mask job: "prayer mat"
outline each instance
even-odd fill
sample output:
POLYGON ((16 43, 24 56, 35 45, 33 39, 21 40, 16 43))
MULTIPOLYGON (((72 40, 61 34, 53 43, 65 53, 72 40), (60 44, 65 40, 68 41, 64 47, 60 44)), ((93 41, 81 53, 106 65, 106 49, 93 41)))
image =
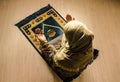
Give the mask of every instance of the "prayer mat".
MULTIPOLYGON (((35 37, 35 29, 40 28, 45 35, 46 38, 49 43, 53 45, 58 49, 61 47, 61 39, 63 32, 63 27, 66 23, 65 19, 50 5, 48 3, 48 5, 42 8, 36 12, 29 16, 24 19, 16 24, 15 25, 17 26, 27 39, 37 51, 45 61, 46 61, 42 55, 41 52, 40 48, 40 44, 39 40, 35 37)), ((58 76, 60 75, 58 74, 57 74, 58 76)))

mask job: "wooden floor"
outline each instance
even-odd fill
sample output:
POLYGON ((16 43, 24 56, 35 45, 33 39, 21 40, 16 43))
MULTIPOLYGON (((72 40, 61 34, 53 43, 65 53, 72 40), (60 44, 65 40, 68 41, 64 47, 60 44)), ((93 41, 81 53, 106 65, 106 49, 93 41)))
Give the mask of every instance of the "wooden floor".
POLYGON ((95 36, 94 43, 94 47, 100 50, 100 56, 95 60, 93 64, 88 67, 82 74, 82 75, 77 78, 72 82, 119 82, 120 80, 120 1, 118 0, 0 0, 0 82, 62 82, 56 74, 52 71, 41 57, 37 52, 31 45, 23 35, 14 24, 15 24, 24 18, 36 11, 45 6, 49 3, 64 17, 68 13, 72 15, 78 20, 84 23, 94 32, 95 36))

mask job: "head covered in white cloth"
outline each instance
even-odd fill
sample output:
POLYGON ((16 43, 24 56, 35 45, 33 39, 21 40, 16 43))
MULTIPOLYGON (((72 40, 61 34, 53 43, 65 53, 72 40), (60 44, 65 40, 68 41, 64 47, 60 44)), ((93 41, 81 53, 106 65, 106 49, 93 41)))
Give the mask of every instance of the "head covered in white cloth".
POLYGON ((64 34, 62 40, 62 48, 63 46, 65 50, 75 53, 84 52, 89 49, 92 45, 92 41, 94 37, 93 33, 82 23, 78 21, 71 21, 67 23, 64 27, 64 34))

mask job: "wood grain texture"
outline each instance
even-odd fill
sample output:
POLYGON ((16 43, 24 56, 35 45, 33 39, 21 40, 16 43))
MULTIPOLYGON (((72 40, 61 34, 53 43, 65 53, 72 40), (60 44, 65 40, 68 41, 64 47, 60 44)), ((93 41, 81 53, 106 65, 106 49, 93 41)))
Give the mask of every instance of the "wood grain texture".
POLYGON ((95 60, 93 64, 89 66, 88 67, 82 74, 82 75, 77 78, 72 82, 119 82, 120 80, 120 43, 120 11, 120 1, 118 0, 0 0, 0 82, 62 82, 59 78, 48 66, 43 59, 39 56, 37 52, 31 45, 18 29, 18 28, 13 25, 15 24, 24 18, 36 11, 45 6, 49 3, 63 16, 65 17, 65 15, 69 13, 73 16, 78 20, 84 23, 94 32, 95 36, 94 43, 94 47, 95 47, 100 50, 100 56, 95 60))

